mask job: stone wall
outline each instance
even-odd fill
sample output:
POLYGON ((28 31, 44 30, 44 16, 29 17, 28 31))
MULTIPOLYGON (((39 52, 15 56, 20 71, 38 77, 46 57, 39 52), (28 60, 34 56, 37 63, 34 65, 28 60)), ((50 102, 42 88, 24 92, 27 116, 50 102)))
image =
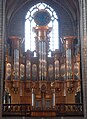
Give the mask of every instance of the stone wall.
POLYGON ((84 111, 84 119, 87 119, 87 1, 85 0, 81 0, 79 1, 80 3, 80 7, 81 5, 80 10, 80 32, 81 46, 81 60, 82 74, 82 79, 83 93, 83 97, 84 111))
POLYGON ((4 72, 3 74, 4 70, 4 35, 5 31, 4 33, 5 19, 5 7, 4 3, 5 5, 5 0, 0 0, 0 119, 1 119, 2 113, 2 105, 3 91, 3 80, 4 72))

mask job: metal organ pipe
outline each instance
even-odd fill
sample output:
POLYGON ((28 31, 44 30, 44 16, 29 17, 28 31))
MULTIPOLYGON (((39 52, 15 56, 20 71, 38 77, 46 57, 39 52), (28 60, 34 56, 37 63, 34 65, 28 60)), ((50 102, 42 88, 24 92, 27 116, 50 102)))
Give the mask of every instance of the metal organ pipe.
POLYGON ((55 90, 54 88, 53 95, 53 107, 55 107, 55 90))
POLYGON ((51 28, 47 26, 37 26, 39 27, 35 27, 33 28, 34 32, 36 32, 37 37, 37 41, 35 42, 39 42, 35 44, 39 46, 37 46, 39 50, 39 51, 36 49, 38 53, 39 59, 39 80, 45 80, 47 76, 46 72, 47 68, 46 64, 47 66, 47 59, 46 61, 47 57, 47 43, 49 42, 47 37, 51 30, 51 28))
POLYGON ((34 106, 34 91, 32 87, 32 106, 34 106))

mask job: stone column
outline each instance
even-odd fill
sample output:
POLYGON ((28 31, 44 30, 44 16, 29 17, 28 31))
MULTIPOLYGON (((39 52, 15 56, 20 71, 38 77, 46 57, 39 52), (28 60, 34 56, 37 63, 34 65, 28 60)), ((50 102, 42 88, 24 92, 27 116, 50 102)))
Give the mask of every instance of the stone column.
POLYGON ((82 76, 82 83, 83 95, 83 99, 84 113, 84 119, 87 119, 87 0, 79 0, 80 12, 80 33, 81 47, 81 62, 82 76))
POLYGON ((0 0, 0 119, 2 119, 2 103, 3 91, 3 87, 4 73, 4 43, 5 29, 5 0, 0 0))

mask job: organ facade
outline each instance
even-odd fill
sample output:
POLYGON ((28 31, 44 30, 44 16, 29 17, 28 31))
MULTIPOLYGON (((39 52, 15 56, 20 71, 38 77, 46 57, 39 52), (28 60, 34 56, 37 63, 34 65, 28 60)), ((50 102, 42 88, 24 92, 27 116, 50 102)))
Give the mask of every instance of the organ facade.
MULTIPOLYGON (((81 103, 81 84, 80 63, 80 56, 79 47, 77 43, 77 38, 74 36, 64 36, 62 40, 63 50, 57 49, 55 51, 51 51, 50 48, 50 37, 49 35, 52 30, 51 26, 50 28, 46 23, 44 24, 40 24, 43 26, 38 25, 32 28, 34 33, 36 34, 35 39, 35 47, 36 47, 34 51, 27 50, 27 52, 23 51, 22 43, 22 39, 16 36, 10 36, 7 43, 5 59, 5 76, 4 85, 5 89, 4 98, 4 104, 30 104, 31 108, 34 109, 39 109, 43 110, 55 108, 57 104, 70 104, 81 103)), ((38 14, 37 16, 34 16, 37 18, 38 14)), ((37 20, 37 24, 39 24, 37 20)), ((50 20, 50 19, 51 18, 47 19, 50 20)), ((42 15, 42 10, 41 13, 42 15)))

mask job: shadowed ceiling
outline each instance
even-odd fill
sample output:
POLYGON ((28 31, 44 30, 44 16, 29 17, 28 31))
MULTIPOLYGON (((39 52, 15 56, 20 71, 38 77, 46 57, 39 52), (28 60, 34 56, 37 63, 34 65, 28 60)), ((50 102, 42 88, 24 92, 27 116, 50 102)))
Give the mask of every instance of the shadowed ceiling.
POLYGON ((73 19, 76 19, 76 16, 80 15, 79 14, 79 1, 77 0, 7 0, 6 5, 6 11, 7 19, 9 20, 10 19, 13 14, 14 16, 14 13, 21 9, 23 7, 27 5, 27 4, 32 5, 36 3, 41 2, 49 3, 53 5, 55 4, 57 7, 58 5, 62 7, 67 11, 68 11, 68 13, 72 15, 73 19))

